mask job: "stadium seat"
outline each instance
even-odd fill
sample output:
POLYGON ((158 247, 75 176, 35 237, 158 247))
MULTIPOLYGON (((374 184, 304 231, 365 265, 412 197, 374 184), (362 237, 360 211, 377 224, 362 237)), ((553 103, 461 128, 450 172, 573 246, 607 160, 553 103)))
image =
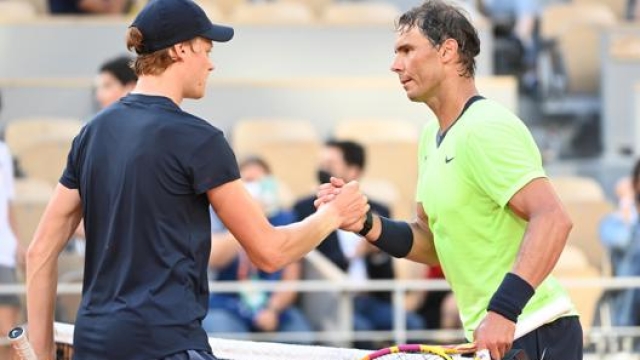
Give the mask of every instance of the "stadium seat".
POLYGON ((42 118, 26 118, 13 120, 6 125, 5 132, 5 141, 14 156, 19 157, 21 153, 25 148, 29 147, 43 138, 48 138, 58 136, 69 138, 78 134, 83 124, 81 121, 75 119, 61 118, 50 118, 44 117, 42 118))
MULTIPOLYGON (((585 263, 584 256, 580 250, 571 246, 567 246, 560 258, 556 267, 552 274, 561 280, 566 279, 591 279, 595 280, 600 278, 600 271, 589 263, 585 263)), ((604 292, 602 286, 576 287, 567 285, 567 289, 571 298, 577 309, 580 316, 580 321, 586 333, 593 324, 594 317, 600 310, 598 304, 604 292)))
POLYGON ((570 31, 567 31, 558 36, 558 49, 562 59, 562 63, 566 74, 566 92, 570 94, 598 94, 600 87, 600 72, 601 66, 600 45, 600 35, 602 30, 602 26, 591 24, 575 24, 570 31))
POLYGON ((310 8, 313 13, 315 17, 320 17, 326 7, 333 3, 333 0, 278 0, 285 2, 292 2, 301 3, 310 8))
POLYGON ((550 176, 550 181, 560 198, 565 202, 599 201, 605 201, 606 197, 604 191, 601 186, 597 181, 590 177, 572 176, 550 176))
POLYGON ((37 11, 35 6, 31 3, 27 1, 19 0, 4 0, 0 2, 0 23, 16 22, 35 19, 37 11))
POLYGON ((29 246, 39 222, 53 192, 53 186, 44 180, 29 178, 20 178, 15 180, 15 197, 12 203, 17 230, 18 239, 25 248, 29 246))
POLYGON ((604 216, 608 214, 614 210, 613 205, 606 201, 571 201, 564 204, 573 222, 574 226, 569 235, 568 244, 576 247, 583 251, 587 257, 591 266, 595 267, 603 274, 611 274, 611 267, 608 254, 606 249, 600 241, 599 228, 600 223, 604 216))
POLYGON ((255 155, 262 157, 269 165, 275 177, 283 181, 296 198, 310 194, 317 183, 316 176, 318 157, 320 146, 320 139, 312 123, 306 120, 259 118, 247 118, 241 120, 234 126, 231 136, 231 143, 240 162, 244 157, 255 155))
POLYGON ((381 2, 337 2, 327 6, 322 13, 321 17, 321 21, 327 24, 336 25, 353 25, 357 26, 370 25, 386 25, 392 28, 395 20, 400 14, 399 9, 391 3, 381 2))
POLYGON ((573 3, 578 4, 591 4, 595 3, 599 4, 603 4, 609 7, 616 16, 618 20, 622 20, 626 19, 627 7, 628 0, 572 0, 573 3))
POLYGON ((538 66, 541 95, 543 99, 543 112, 547 114, 564 114, 591 115, 600 111, 599 87, 600 79, 600 58, 599 54, 600 34, 603 28, 615 24, 617 19, 612 10, 606 4, 585 2, 576 3, 551 4, 543 10, 540 33, 543 40, 543 47, 538 58, 538 66))
POLYGON ((21 168, 27 176, 44 180, 53 185, 57 184, 62 173, 66 165, 69 151, 70 150, 73 138, 69 136, 53 136, 42 138, 36 143, 23 149, 17 157, 21 168))
POLYGON ((615 15, 607 5, 601 3, 601 1, 595 2, 574 2, 567 3, 556 3, 547 5, 542 11, 540 34, 543 39, 554 39, 565 32, 570 30, 574 25, 579 24, 609 25, 615 23, 616 19, 615 15))
POLYGON ((309 24, 314 22, 314 17, 311 9, 302 3, 294 2, 277 2, 247 2, 239 4, 230 14, 229 21, 233 24, 268 25, 286 25, 309 24))

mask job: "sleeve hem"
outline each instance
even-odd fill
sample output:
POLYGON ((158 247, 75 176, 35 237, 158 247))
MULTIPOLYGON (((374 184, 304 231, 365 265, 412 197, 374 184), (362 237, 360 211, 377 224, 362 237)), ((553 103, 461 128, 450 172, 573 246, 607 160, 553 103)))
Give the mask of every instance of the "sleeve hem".
POLYGON ((537 170, 528 173, 521 177, 519 181, 515 182, 514 185, 509 188, 502 196, 498 204, 502 207, 506 206, 512 197, 527 184, 533 180, 539 178, 547 178, 546 174, 542 170, 537 170))
POLYGON ((59 183, 69 189, 78 189, 78 187, 76 183, 67 178, 67 177, 64 176, 60 178, 59 183))
POLYGON ((222 185, 239 179, 239 176, 230 176, 232 177, 223 178, 219 178, 211 179, 207 181, 202 183, 195 188, 196 194, 200 195, 212 189, 222 185))

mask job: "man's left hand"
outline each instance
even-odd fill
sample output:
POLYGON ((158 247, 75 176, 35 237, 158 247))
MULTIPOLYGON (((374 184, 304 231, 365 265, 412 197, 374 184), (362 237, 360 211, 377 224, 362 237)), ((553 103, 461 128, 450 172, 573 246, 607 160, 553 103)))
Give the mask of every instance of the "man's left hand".
POLYGON ((511 349, 515 333, 515 323, 511 321, 499 314, 489 311, 474 333, 474 337, 476 345, 479 350, 485 349, 489 350, 492 359, 498 360, 502 359, 507 352, 511 349))

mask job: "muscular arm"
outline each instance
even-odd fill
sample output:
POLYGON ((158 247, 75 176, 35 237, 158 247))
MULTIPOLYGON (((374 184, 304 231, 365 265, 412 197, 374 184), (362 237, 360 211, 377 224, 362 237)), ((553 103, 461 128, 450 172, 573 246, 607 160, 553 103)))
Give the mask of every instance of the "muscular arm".
POLYGON ((572 222, 547 178, 539 178, 532 181, 514 195, 509 202, 509 207, 521 218, 528 221, 528 223, 520 249, 512 271, 520 276, 535 288, 548 276, 557 262, 565 246, 570 231, 572 227, 572 222))
POLYGON ((58 185, 55 190, 53 196, 44 213, 27 253, 27 305, 29 324, 29 337, 38 358, 43 359, 51 359, 54 350, 53 343, 53 334, 54 308, 57 280, 57 272, 58 256, 77 227, 82 215, 81 210, 81 200, 78 191, 58 185))
POLYGON ((223 223, 241 244, 254 264, 265 271, 273 272, 298 259, 316 247, 320 242, 341 225, 352 224, 363 218, 368 206, 363 196, 356 196, 359 191, 356 183, 345 186, 343 193, 334 202, 322 206, 317 212, 300 222, 280 227, 271 226, 259 206, 245 189, 240 180, 236 180, 212 189, 207 192, 208 197, 218 216, 223 223))

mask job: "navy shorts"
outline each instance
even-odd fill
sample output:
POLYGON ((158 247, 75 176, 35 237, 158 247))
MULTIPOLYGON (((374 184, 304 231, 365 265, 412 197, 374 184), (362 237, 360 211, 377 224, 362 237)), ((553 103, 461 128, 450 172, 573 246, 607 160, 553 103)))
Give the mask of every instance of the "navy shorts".
MULTIPOLYGON (((15 268, 3 266, 0 265, 0 284, 13 285, 18 283, 16 275, 15 268)), ((6 294, 4 295, 0 295, 0 306, 5 306, 20 307, 20 300, 17 295, 13 294, 6 294)))
POLYGON ((222 360, 217 358, 210 353, 206 351, 202 350, 188 350, 165 357, 159 360, 222 360))
POLYGON ((581 325, 577 316, 563 317, 551 323, 545 325, 515 341, 512 348, 524 350, 528 356, 530 360, 583 360, 583 334, 581 325))

